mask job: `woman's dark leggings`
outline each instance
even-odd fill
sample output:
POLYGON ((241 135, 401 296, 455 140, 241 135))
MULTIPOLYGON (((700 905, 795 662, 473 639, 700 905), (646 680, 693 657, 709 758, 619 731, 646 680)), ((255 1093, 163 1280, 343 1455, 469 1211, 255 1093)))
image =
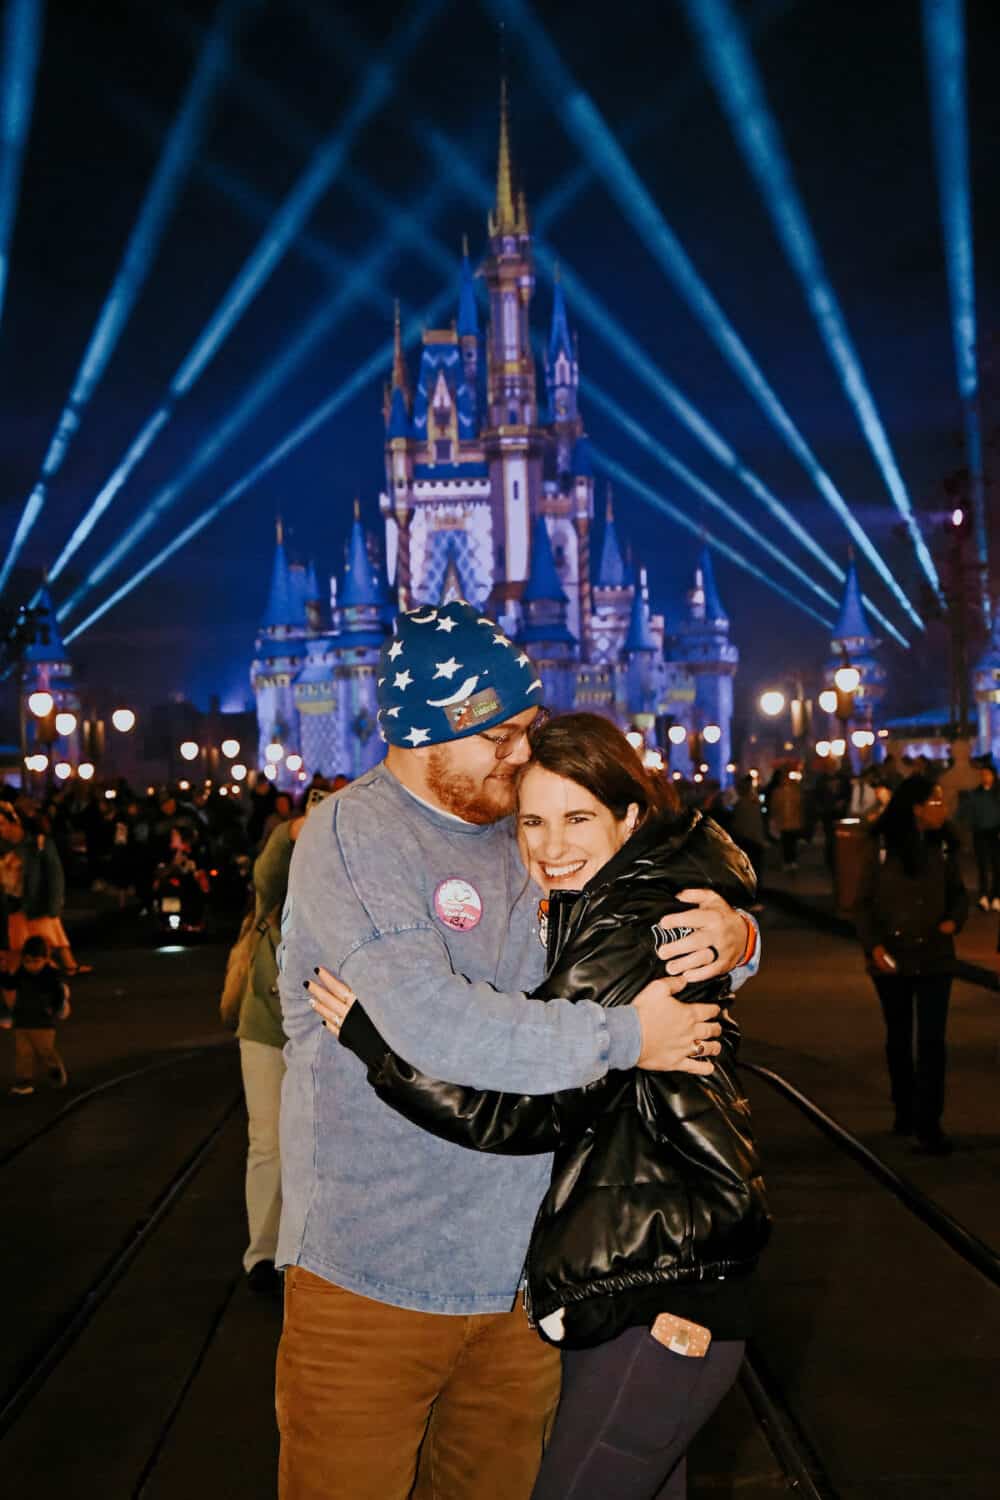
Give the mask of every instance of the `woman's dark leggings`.
POLYGON ((563 1390, 551 1437, 531 1500, 684 1500, 686 1493, 686 1449, 735 1381, 745 1351, 743 1341, 713 1341, 703 1359, 675 1354, 653 1339, 647 1328, 628 1328, 620 1337, 592 1349, 563 1352, 563 1390))

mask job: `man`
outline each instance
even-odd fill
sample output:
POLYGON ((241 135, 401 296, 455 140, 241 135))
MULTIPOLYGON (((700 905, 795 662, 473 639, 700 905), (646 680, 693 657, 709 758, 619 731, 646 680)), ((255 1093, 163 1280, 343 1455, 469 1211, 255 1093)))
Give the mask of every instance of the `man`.
POLYGON ((628 1008, 527 1000, 545 970, 536 903, 517 852, 510 816, 541 689, 529 660, 492 621, 462 602, 400 615, 378 669, 379 722, 389 746, 386 760, 312 815, 296 846, 283 925, 280 989, 288 1043, 282 1105, 283 1214, 277 1261, 287 1269, 285 1323, 277 1370, 281 1500, 403 1500, 413 1492, 422 1500, 528 1500, 559 1385, 558 1357, 531 1331, 516 1292, 534 1216, 549 1178, 550 1158, 483 1157, 434 1139, 384 1107, 367 1085, 364 1066, 341 1049, 311 1011, 303 986, 319 964, 332 970, 359 995, 391 1046, 428 1075, 490 1089, 541 1094, 581 1086, 616 1068, 711 1070, 718 1007, 681 1005, 671 994, 687 980, 728 972, 755 947, 756 928, 712 895, 684 918, 694 934, 661 950, 684 981, 657 980, 628 1008))

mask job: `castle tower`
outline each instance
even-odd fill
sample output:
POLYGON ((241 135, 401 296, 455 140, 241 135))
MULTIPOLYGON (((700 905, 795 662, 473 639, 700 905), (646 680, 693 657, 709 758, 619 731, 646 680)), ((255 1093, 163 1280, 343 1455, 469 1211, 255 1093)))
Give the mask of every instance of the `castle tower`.
POLYGON ((470 263, 467 238, 463 237, 458 313, 456 328, 459 340, 465 383, 470 399, 473 430, 478 433, 480 416, 479 407, 479 315, 474 278, 470 263))
POLYGON ((395 304, 393 365, 386 410, 386 491, 381 500, 386 529, 386 560, 389 576, 394 577, 400 610, 411 606, 411 562, 410 525, 413 514, 413 453, 411 439, 412 401, 402 340, 399 301, 395 304))
POLYGON ((531 521, 535 500, 540 495, 543 437, 538 425, 536 378, 529 323, 534 276, 530 231, 524 194, 516 188, 511 156, 506 81, 502 86, 496 203, 489 220, 490 251, 483 268, 490 299, 490 324, 487 349, 487 427, 483 434, 483 445, 490 476, 496 585, 492 604, 499 615, 517 614, 518 602, 529 573, 531 521))
POLYGON ((592 463, 577 404, 578 370, 575 345, 571 335, 561 283, 557 273, 554 285, 552 322, 544 359, 550 423, 550 437, 544 453, 542 493, 538 508, 545 515, 557 571, 568 602, 568 625, 586 657, 589 637, 588 626, 591 609, 590 588, 589 535, 593 504, 592 463), (586 472, 577 474, 577 463, 586 472))
POLYGON ((356 501, 342 587, 339 591, 338 631, 329 648, 337 690, 336 749, 336 768, 353 779, 381 759, 383 749, 377 726, 376 676, 379 653, 386 634, 385 601, 372 566, 360 514, 360 504, 356 501))
POLYGON ((739 651, 729 639, 729 621, 718 594, 710 552, 706 545, 701 551, 695 571, 694 587, 688 592, 688 615, 677 631, 677 656, 693 679, 694 697, 691 729, 700 734, 706 727, 717 726, 722 733, 714 744, 703 741, 702 752, 711 777, 724 785, 730 778, 725 769, 732 757, 731 729, 733 706, 733 680, 739 661, 739 651))
POLYGON ((973 691, 977 708, 978 726, 977 754, 991 755, 995 764, 1000 766, 1000 605, 994 612, 991 636, 985 650, 975 665, 973 673, 973 691))
POLYGON ((295 708, 293 684, 304 657, 307 626, 304 589, 292 573, 285 547, 281 518, 276 522, 276 543, 270 590, 256 643, 255 658, 251 670, 251 682, 256 697, 258 722, 260 732, 258 762, 261 769, 266 765, 265 750, 275 740, 287 750, 299 750, 298 718, 295 708))
POLYGON ((627 704, 632 713, 656 716, 663 685, 663 669, 662 650, 652 632, 646 571, 643 567, 640 571, 638 587, 634 588, 629 624, 623 648, 627 664, 627 704))
MULTIPOLYGON (((78 765, 83 741, 79 698, 69 654, 61 635, 52 599, 47 584, 43 583, 37 594, 35 639, 25 652, 23 663, 20 712, 27 727, 29 752, 42 752, 78 765), (53 715, 71 711, 77 718, 77 727, 72 735, 59 737, 52 745, 38 738, 42 723, 28 710, 27 704, 31 694, 45 690, 52 696, 54 704, 53 715)), ((50 734, 54 729, 51 716, 48 722, 50 734)))
POLYGON ((537 515, 533 524, 531 570, 522 595, 523 617, 518 639, 526 648, 542 680, 544 702, 552 709, 566 711, 573 707, 576 675, 576 641, 567 623, 568 599, 562 587, 552 550, 545 516, 537 515))
POLYGON ((871 630, 863 604, 853 551, 849 557, 840 610, 830 644, 831 653, 824 672, 825 687, 833 687, 835 672, 846 664, 857 668, 861 679, 859 687, 854 696, 855 706, 854 718, 867 725, 871 723, 875 706, 884 697, 886 673, 876 654, 881 642, 871 630))
POLYGON ((592 592, 593 604, 591 660, 603 663, 617 660, 622 654, 631 616, 634 589, 629 580, 626 566, 618 538, 614 514, 612 491, 609 483, 606 496, 605 523, 597 576, 592 592))

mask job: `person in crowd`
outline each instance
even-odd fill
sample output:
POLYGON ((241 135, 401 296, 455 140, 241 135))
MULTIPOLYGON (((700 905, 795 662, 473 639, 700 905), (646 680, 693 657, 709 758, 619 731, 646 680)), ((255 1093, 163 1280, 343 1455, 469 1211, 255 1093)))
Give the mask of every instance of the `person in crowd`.
MULTIPOLYGON (((360 1004, 343 1001, 322 977, 309 985, 320 1016, 368 1066, 368 1078, 380 1098, 434 1135, 480 1151, 504 1154, 556 1151, 552 1178, 532 1231, 526 1262, 525 1298, 543 1338, 563 1350, 563 1395, 533 1494, 534 1500, 684 1499, 686 1449, 737 1377, 749 1328, 749 1283, 770 1225, 745 1099, 734 1075, 737 1027, 727 1015, 721 1057, 709 1078, 623 1070, 583 1089, 533 1097, 491 1093, 430 1080, 390 1050, 360 1004)), ((663 968, 656 956, 656 921, 672 904, 677 925, 685 920, 677 894, 696 878, 735 902, 753 898, 754 878, 748 862, 719 827, 695 810, 682 811, 673 789, 647 771, 621 731, 602 717, 578 712, 551 719, 532 740, 532 758, 519 777, 517 821, 521 853, 546 915, 549 971, 534 998, 585 997, 607 1007, 624 1004, 663 968)), ((729 1000, 727 977, 692 986, 684 998, 729 1000)))
POLYGON ((879 768, 884 782, 892 793, 902 783, 903 777, 898 767, 895 755, 889 752, 884 757, 879 768))
POLYGON ((287 792, 279 791, 274 798, 272 810, 264 822, 261 836, 262 848, 265 847, 273 832, 280 824, 291 820, 294 812, 292 796, 287 792))
POLYGON ((959 805, 959 817, 971 830, 978 875, 978 903, 981 909, 1000 911, 1000 791, 994 766, 988 762, 979 767, 979 785, 974 789, 966 793, 959 805))
POLYGON ((913 773, 898 787, 877 824, 865 861, 855 909, 856 925, 882 1009, 886 1028, 886 1056, 895 1115, 893 1129, 898 1135, 915 1135, 919 1151, 945 1156, 952 1147, 942 1128, 946 1057, 946 1025, 955 958, 955 936, 966 920, 968 903, 955 852, 945 837, 945 805, 938 785, 928 778, 913 773), (914 1064, 914 1016, 916 1021, 916 1060, 914 1064))
POLYGON ((54 842, 48 835, 27 824, 12 803, 0 803, 0 883, 7 914, 8 945, 4 967, 12 973, 19 967, 21 951, 27 938, 33 936, 42 937, 58 962, 63 974, 70 977, 92 972, 91 966, 79 962, 75 957, 61 917, 65 901, 65 876, 54 842))
POLYGON ((834 866, 835 833, 836 823, 846 815, 851 793, 851 780, 845 765, 841 764, 829 771, 825 766, 816 779, 813 796, 816 815, 823 831, 824 845, 824 858, 827 869, 832 873, 834 866))
POLYGON ((772 828, 780 840, 782 852, 783 866, 786 871, 795 871, 798 867, 797 856, 798 844, 803 826, 803 803, 800 778, 793 780, 791 774, 783 767, 778 767, 774 773, 767 798, 767 809, 772 828))
POLYGON ((264 828, 274 809, 277 794, 271 782, 259 775, 251 791, 249 816, 247 822, 247 839, 251 853, 255 856, 260 850, 264 841, 264 828))
POLYGON ((15 1049, 15 1080, 10 1092, 16 1096, 28 1096, 34 1093, 35 1069, 38 1064, 53 1087, 64 1088, 69 1077, 56 1045, 56 1022, 66 1020, 70 1014, 69 988, 51 961, 46 940, 38 935, 25 938, 17 969, 2 975, 2 999, 4 1010, 0 1024, 6 1028, 13 1026, 15 1049))
POLYGON ((249 1240, 243 1259, 249 1291, 264 1297, 280 1297, 281 1279, 275 1264, 281 1209, 281 1172, 279 1126, 281 1091, 285 1069, 283 1050, 286 1042, 277 987, 277 951, 281 936, 280 925, 294 845, 305 817, 279 821, 253 866, 253 907, 231 957, 223 999, 223 1020, 236 1022, 248 1123, 248 1144, 245 1185, 249 1240), (231 980, 235 980, 236 992, 230 999, 231 980))
POLYGON ((746 854, 752 865, 759 892, 759 885, 762 873, 766 835, 760 797, 756 779, 748 775, 741 777, 737 785, 737 797, 730 814, 728 830, 735 843, 746 854))
POLYGON ((635 1068, 708 1074, 721 1047, 718 1003, 682 1004, 673 996, 686 982, 713 979, 757 961, 755 923, 712 892, 683 892, 685 934, 658 949, 672 978, 653 979, 628 1004, 606 1009, 590 1000, 535 1002, 526 995, 544 976, 537 898, 519 856, 511 825, 517 771, 528 759, 541 686, 527 656, 475 608, 459 601, 400 615, 378 666, 379 725, 388 743, 386 760, 310 814, 296 844, 284 914, 279 983, 287 1045, 281 1114, 282 1210, 277 1264, 286 1268, 284 1324, 276 1378, 281 1499, 402 1500, 413 1491, 461 1500, 527 1500, 560 1382, 558 1355, 535 1337, 515 1296, 532 1222, 549 1173, 549 1158, 491 1159, 435 1139, 384 1107, 368 1087, 363 1071, 318 1022, 302 983, 321 964, 358 991, 387 1042, 428 1075, 516 1093, 552 1093, 596 1083, 611 1071, 635 1068))

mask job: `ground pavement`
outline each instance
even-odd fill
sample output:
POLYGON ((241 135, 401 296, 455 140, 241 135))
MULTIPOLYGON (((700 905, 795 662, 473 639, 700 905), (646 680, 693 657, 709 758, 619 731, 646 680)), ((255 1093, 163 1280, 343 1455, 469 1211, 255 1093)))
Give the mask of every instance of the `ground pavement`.
MULTIPOLYGON (((0 1271, 8 1291, 0 1387, 15 1402, 0 1440, 4 1492, 48 1500, 68 1494, 266 1500, 274 1495, 273 1363, 280 1309, 249 1297, 239 1268, 244 1235, 241 1173, 245 1131, 235 1047, 214 1018, 226 950, 218 945, 187 950, 141 938, 134 918, 125 915, 105 935, 93 978, 78 982, 63 1044, 72 1079, 66 1094, 0 1100, 0 1188, 5 1206, 0 1271)), ((762 1264, 758 1292, 757 1358, 813 1454, 820 1493, 846 1500, 994 1500, 1000 1444, 995 1424, 996 1350, 1000 1342, 1000 1292, 955 1256, 764 1083, 748 1080, 776 1219, 775 1239, 762 1264)), ((764 912, 765 970, 739 1000, 748 1056, 786 1075, 993 1246, 1000 1247, 1000 1205, 994 1188, 1000 1155, 996 1118, 1000 997, 978 985, 955 986, 947 1122, 962 1148, 949 1160, 920 1159, 886 1133, 890 1121, 878 1010, 854 943, 774 907, 764 912)), ((700 1437, 692 1458, 691 1496, 764 1500, 786 1490, 783 1474, 739 1389, 700 1437)), ((0 1077, 10 1073, 10 1035, 0 1033, 0 1077)))

